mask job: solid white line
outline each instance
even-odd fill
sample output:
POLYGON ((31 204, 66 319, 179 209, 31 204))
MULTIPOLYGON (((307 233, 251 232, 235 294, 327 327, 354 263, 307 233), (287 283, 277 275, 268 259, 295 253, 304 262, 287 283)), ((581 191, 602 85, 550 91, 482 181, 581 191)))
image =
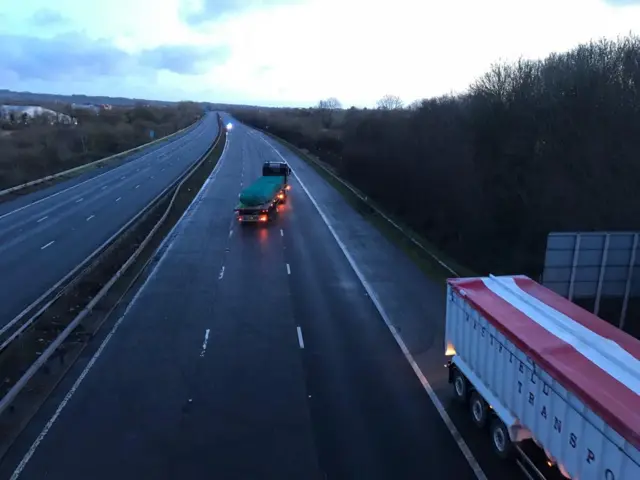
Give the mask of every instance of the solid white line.
POLYGON ((43 221, 49 217, 47 216, 45 216, 41 218, 36 222, 39 223, 43 221))
POLYGON ((225 154, 229 141, 227 141, 219 160, 213 172, 207 179, 193 201, 158 247, 158 251, 161 251, 165 244, 169 242, 169 246, 164 250, 154 268, 141 286, 125 309, 124 313, 115 324, 110 332, 65 397, 59 405, 55 413, 48 422, 14 471, 10 480, 16 480, 24 469, 40 444, 47 434, 88 373, 102 353, 107 344, 115 334, 121 324, 147 285, 156 274, 160 266, 166 258, 166 254, 171 248, 175 240, 173 233, 186 214, 192 210, 196 200, 204 194, 206 186, 217 177, 217 174, 226 159, 225 154))
POLYGON ((67 192, 96 179, 110 172, 106 172, 98 176, 90 178, 82 182, 65 189, 52 194, 28 204, 6 213, 0 216, 0 220, 6 217, 33 206, 67 192))
POLYGON ((280 234, 282 238, 284 235, 284 233, 282 229, 280 229, 280 234))
POLYGON ((225 270, 225 266, 223 266, 222 265, 221 270, 219 274, 219 280, 223 280, 222 279, 224 275, 225 270))
POLYGON ((200 357, 204 357, 206 350, 209 336, 210 330, 211 329, 206 329, 205 331, 205 335, 201 353, 200 352, 200 357))
POLYGON ((87 217, 86 221, 90 221, 91 219, 95 217, 95 215, 89 215, 91 216, 87 217))
MULTIPOLYGON (((0 216, 1 219, 33 206, 79 187, 83 185, 101 178, 113 171, 111 170, 83 181, 65 189, 47 196, 28 204, 6 213, 0 216)), ((139 160, 146 158, 155 153, 160 153, 161 150, 166 150, 171 144, 181 148, 186 142, 179 144, 174 140, 156 150, 156 151, 146 153, 136 159, 139 160)), ((202 134, 201 134, 194 138, 199 138, 202 134)), ((124 175, 121 179, 125 179, 124 175)), ((128 154, 133 154, 133 151, 128 154)), ((191 137, 191 132, 189 132, 189 133, 191 137)))
POLYGON ((79 387, 84 379, 101 355, 106 346, 113 337, 132 306, 133 306, 143 290, 144 291, 146 284, 154 277, 153 272, 147 278, 141 287, 136 293, 122 315, 115 324, 85 368, 67 394, 59 405, 55 412, 31 446, 18 465, 12 475, 10 480, 17 480, 36 450, 60 415, 63 410, 79 387))
POLYGON ((292 274, 291 273, 290 265, 287 262, 286 267, 288 275, 292 274))
POLYGON ((119 202, 120 201, 122 197, 118 197, 116 200, 116 202, 119 202))
POLYGON ((84 200, 83 198, 79 198, 75 203, 79 203, 83 201, 84 200))
POLYGON ((519 459, 516 459, 516 463, 525 475, 529 480, 535 480, 532 475, 531 475, 520 461, 519 459))
POLYGON ((41 247, 41 250, 43 250, 47 248, 52 245, 56 241, 52 241, 50 242, 45 245, 41 247))
POLYGON ((300 326, 297 326, 297 333, 299 345, 301 349, 304 349, 304 342, 302 333, 301 328, 300 326))
MULTIPOLYGON (((364 276, 330 223, 328 219, 314 198, 291 166, 292 172, 318 212, 342 251, 379 312, 383 320, 392 334, 428 395, 475 474, 478 480, 487 480, 486 476, 464 440, 449 416, 437 395, 406 346, 403 340, 396 330, 373 289, 364 276)), ((287 162, 277 149, 261 136, 259 136, 283 161, 287 162)))

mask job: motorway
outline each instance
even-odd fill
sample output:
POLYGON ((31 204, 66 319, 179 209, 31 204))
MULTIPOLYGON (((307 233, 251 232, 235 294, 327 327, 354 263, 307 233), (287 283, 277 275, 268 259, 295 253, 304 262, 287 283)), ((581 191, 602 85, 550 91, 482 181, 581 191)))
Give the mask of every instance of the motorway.
POLYGON ((234 126, 218 166, 164 245, 141 289, 120 312, 110 331, 75 365, 0 464, 0 478, 49 479, 225 478, 362 479, 484 478, 523 478, 516 468, 495 461, 488 448, 488 436, 470 431, 467 416, 433 403, 428 393, 446 399, 448 388, 443 361, 442 335, 444 290, 422 275, 403 254, 372 229, 313 169, 287 150, 240 124, 234 126), (233 211, 240 189, 259 176, 263 161, 285 158, 295 171, 290 196, 275 222, 265 228, 243 227, 234 222, 233 211), (426 387, 417 376, 384 321, 393 323, 413 357, 431 381, 426 387), (461 450, 467 443, 451 434, 439 408, 446 408, 473 452, 469 461, 461 450))
POLYGON ((0 318, 0 327, 4 326, 66 275, 77 265, 105 242, 157 195, 167 187, 208 149, 217 135, 218 126, 216 114, 208 114, 199 125, 169 140, 160 142, 133 154, 116 168, 97 169, 51 187, 0 204, 0 318))

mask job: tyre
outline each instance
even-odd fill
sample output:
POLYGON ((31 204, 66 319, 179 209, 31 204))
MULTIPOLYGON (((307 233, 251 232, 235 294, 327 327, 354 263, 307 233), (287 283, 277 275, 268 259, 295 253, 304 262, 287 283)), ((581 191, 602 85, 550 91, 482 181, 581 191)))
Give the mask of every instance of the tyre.
POLYGON ((454 397, 455 401, 459 404, 465 404, 468 399, 468 383, 465 377, 459 370, 455 369, 453 375, 453 379, 452 383, 454 392, 454 397))
POLYGON ((470 408, 471 418, 475 425, 479 428, 483 428, 486 424, 489 413, 487 404, 480 394, 475 391, 471 394, 470 401, 470 408))
POLYGON ((504 459, 508 458, 512 453, 513 445, 509 435, 508 430, 502 421, 498 418, 494 418, 491 423, 490 432, 492 442, 492 446, 497 455, 501 458, 504 459))

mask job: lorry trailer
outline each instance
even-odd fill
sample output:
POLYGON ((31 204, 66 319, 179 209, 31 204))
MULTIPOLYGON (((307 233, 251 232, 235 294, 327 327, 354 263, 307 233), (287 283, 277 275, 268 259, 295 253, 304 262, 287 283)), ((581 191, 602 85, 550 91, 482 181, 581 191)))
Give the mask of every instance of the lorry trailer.
POLYGON ((278 205, 286 203, 288 191, 291 189, 288 179, 291 172, 290 167, 284 162, 264 162, 262 169, 262 176, 250 185, 241 191, 239 198, 239 204, 236 206, 235 211, 238 221, 244 224, 249 223, 266 223, 274 219, 278 211, 278 205))
POLYGON ((456 400, 469 408, 471 418, 478 427, 489 429, 492 445, 497 454, 505 458, 516 452, 519 442, 532 442, 544 452, 550 465, 555 465, 565 478, 585 480, 640 480, 640 341, 525 276, 491 276, 474 278, 447 279, 445 353, 448 357, 449 378, 456 400))

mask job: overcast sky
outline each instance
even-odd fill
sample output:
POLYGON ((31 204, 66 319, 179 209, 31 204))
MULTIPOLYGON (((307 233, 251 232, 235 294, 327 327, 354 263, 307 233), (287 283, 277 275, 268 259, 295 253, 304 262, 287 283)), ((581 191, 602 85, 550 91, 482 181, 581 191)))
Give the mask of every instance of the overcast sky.
POLYGON ((462 91, 494 62, 519 58, 540 58, 553 51, 565 51, 588 39, 640 33, 640 0, 55 0, 0 0, 0 88, 69 94, 79 93, 172 100, 191 99, 217 102, 274 105, 312 105, 323 97, 336 96, 346 105, 369 106, 386 93, 397 94, 407 103, 415 99, 462 91))

